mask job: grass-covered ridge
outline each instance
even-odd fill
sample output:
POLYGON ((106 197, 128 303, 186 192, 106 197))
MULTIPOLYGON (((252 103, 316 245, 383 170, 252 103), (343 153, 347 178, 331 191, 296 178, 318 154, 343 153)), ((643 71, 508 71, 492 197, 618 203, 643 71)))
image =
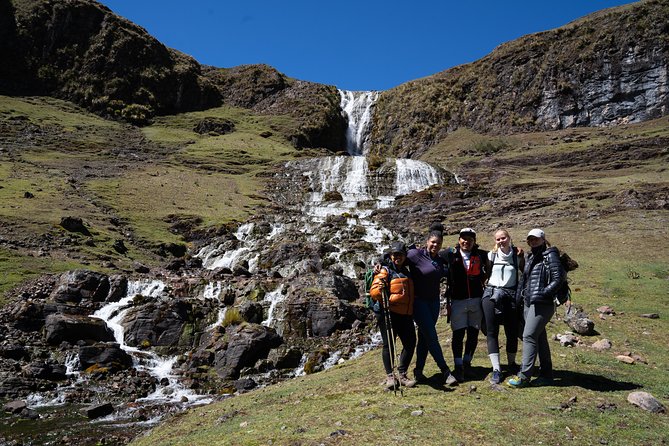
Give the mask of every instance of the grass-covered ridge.
POLYGON ((173 232, 172 225, 181 218, 196 222, 200 229, 215 228, 244 221, 267 205, 262 177, 283 162, 311 152, 295 149, 283 136, 282 130, 293 125, 290 116, 256 115, 251 111, 227 106, 209 110, 158 118, 153 124, 142 129, 103 119, 68 102, 44 97, 25 98, 0 96, 0 146, 3 150, 0 159, 0 235, 13 254, 6 258, 5 268, 13 273, 3 275, 0 288, 3 292, 27 277, 44 272, 60 271, 59 262, 74 266, 107 270, 112 264, 125 269, 135 261, 156 265, 166 261, 155 253, 163 243, 185 243, 182 235, 173 232), (195 133, 194 127, 205 118, 222 118, 234 123, 235 131, 219 136, 195 133), (81 217, 91 234, 68 233, 58 225, 65 216, 81 217), (118 253, 112 246, 121 239, 129 249, 127 254, 118 253))

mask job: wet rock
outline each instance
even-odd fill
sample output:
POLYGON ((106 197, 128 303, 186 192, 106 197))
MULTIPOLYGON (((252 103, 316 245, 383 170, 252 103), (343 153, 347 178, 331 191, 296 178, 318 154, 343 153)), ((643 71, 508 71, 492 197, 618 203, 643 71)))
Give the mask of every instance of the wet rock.
POLYGON ((46 317, 45 326, 45 338, 47 343, 51 345, 57 345, 64 341, 75 343, 80 340, 89 341, 100 341, 105 342, 114 340, 114 333, 103 320, 86 316, 71 315, 63 314, 53 314, 46 317))
POLYGON ((24 377, 35 379, 41 379, 51 381, 62 381, 67 378, 65 366, 55 363, 44 363, 36 362, 27 365, 21 370, 24 377))
POLYGON ((105 300, 110 290, 109 278, 103 274, 86 270, 74 270, 62 274, 53 292, 51 294, 49 298, 57 302, 68 303, 78 303, 85 299, 89 299, 96 302, 101 302, 105 300))
POLYGON ((627 398, 628 402, 645 410, 654 413, 665 413, 666 411, 664 405, 653 396, 649 393, 641 391, 637 391, 629 394, 627 398))
POLYGON ((192 304, 184 299, 179 298, 167 300, 153 301, 129 309, 122 323, 125 329, 125 341, 128 345, 137 347, 144 346, 177 346, 181 341, 190 347, 190 342, 187 338, 183 338, 187 324, 194 319, 193 308, 192 304))
POLYGON ((592 344, 592 348, 597 351, 601 351, 608 350, 612 348, 612 344, 610 340, 606 339, 601 339, 592 344))
POLYGON ((27 404, 25 401, 21 400, 16 400, 10 402, 3 405, 3 410, 6 412, 14 414, 19 413, 23 410, 27 408, 27 404))
POLYGON ((215 356, 214 365, 219 376, 224 379, 233 379, 238 378, 241 370, 245 367, 252 367, 259 359, 266 358, 270 350, 279 346, 282 342, 282 338, 278 335, 274 329, 255 324, 247 324, 249 323, 227 328, 226 333, 228 340, 226 348, 218 351, 215 356))
POLYGON ((131 368, 133 364, 132 357, 127 353, 116 343, 98 343, 91 346, 81 346, 79 349, 79 356, 80 370, 85 371, 104 371, 115 372, 131 368))
POLYGON ((245 321, 258 324, 262 322, 264 318, 263 313, 263 308, 261 304, 253 302, 246 302, 240 306, 239 309, 240 314, 245 321))
POLYGON ((94 419, 102 417, 109 415, 113 413, 114 409, 111 403, 104 403, 90 406, 83 409, 84 414, 90 419, 94 419))
POLYGON ((298 347, 284 345, 269 351, 268 358, 273 364, 276 369, 294 369, 298 367, 301 361, 303 355, 302 351, 298 347))
POLYGON ((117 302, 127 294, 128 284, 128 280, 126 276, 120 275, 114 275, 109 277, 109 281, 110 289, 108 295, 106 299, 107 302, 117 302))
POLYGON ((141 274, 146 274, 150 272, 150 268, 143 264, 135 261, 132 265, 133 271, 134 271, 141 274))
POLYGON ((86 227, 82 219, 77 217, 73 217, 67 216, 69 217, 62 217, 59 225, 69 232, 73 232, 80 233, 87 236, 91 235, 89 231, 86 227))

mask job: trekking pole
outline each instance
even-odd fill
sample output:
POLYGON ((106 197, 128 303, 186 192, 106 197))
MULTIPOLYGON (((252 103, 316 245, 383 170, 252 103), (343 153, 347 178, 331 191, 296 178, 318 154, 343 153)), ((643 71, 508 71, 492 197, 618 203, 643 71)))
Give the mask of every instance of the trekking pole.
POLYGON ((401 396, 403 396, 403 391, 400 378, 399 380, 399 372, 397 368, 397 362, 395 357, 396 349, 394 331, 392 327, 392 323, 389 306, 389 299, 388 292, 385 286, 382 288, 383 304, 383 312, 387 338, 389 345, 391 366, 393 375, 394 377, 397 371, 397 381, 398 385, 393 388, 395 396, 397 393, 397 388, 399 388, 401 396))

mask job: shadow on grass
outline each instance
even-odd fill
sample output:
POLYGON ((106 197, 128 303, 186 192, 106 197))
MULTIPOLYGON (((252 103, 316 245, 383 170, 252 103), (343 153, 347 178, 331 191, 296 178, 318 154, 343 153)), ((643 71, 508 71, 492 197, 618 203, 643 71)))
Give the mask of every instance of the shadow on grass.
POLYGON ((428 377, 426 381, 421 381, 416 385, 423 386, 428 386, 433 389, 445 392, 451 392, 455 390, 455 387, 449 387, 445 386, 444 381, 444 376, 440 373, 436 373, 429 377, 428 377))
POLYGON ((642 385, 630 382, 621 381, 617 381, 604 376, 567 370, 554 371, 554 381, 546 387, 568 387, 575 386, 590 390, 602 392, 619 391, 623 390, 627 391, 642 388, 642 385))

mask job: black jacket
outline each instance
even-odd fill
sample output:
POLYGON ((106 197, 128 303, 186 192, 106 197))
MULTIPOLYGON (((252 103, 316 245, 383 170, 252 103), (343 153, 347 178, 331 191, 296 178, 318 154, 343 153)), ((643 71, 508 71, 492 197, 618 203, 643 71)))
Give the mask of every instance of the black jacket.
POLYGON ((482 297, 489 269, 487 251, 480 249, 476 246, 472 249, 470 257, 470 266, 468 272, 465 268, 461 252, 459 247, 441 251, 439 255, 446 260, 449 268, 448 279, 447 297, 454 300, 482 297))
POLYGON ((562 282, 566 279, 566 273, 559 259, 559 252, 557 248, 553 247, 546 249, 544 245, 540 250, 533 250, 529 252, 526 258, 522 279, 519 289, 526 306, 533 304, 548 304, 553 305, 553 299, 562 282))

